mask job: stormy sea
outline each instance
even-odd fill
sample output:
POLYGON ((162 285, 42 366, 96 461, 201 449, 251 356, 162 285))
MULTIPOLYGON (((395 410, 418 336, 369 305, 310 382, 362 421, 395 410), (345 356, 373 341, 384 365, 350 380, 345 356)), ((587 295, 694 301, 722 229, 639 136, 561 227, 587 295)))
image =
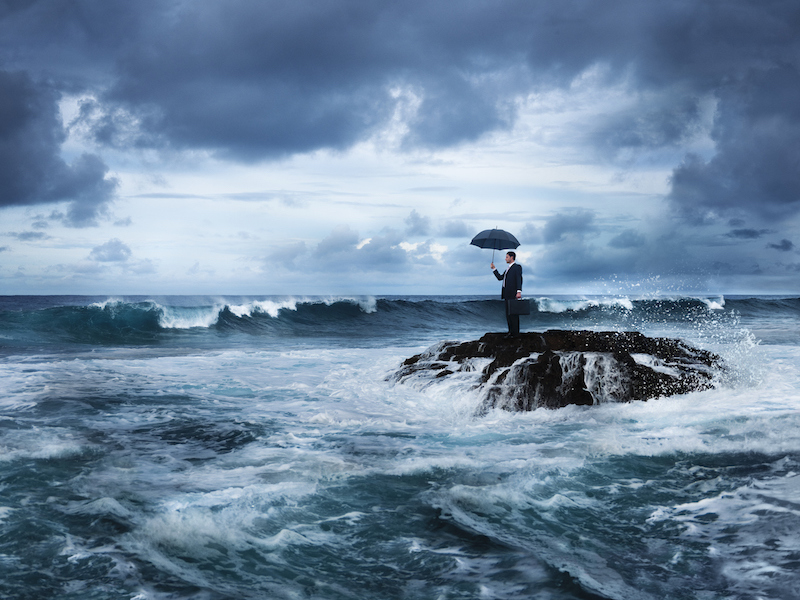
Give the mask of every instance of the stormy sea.
POLYGON ((477 411, 482 398, 469 374, 433 384, 397 383, 391 376, 405 359, 443 340, 470 340, 505 329, 503 304, 493 297, 0 297, 0 597, 11 599, 472 599, 795 599, 800 597, 800 297, 678 296, 532 297, 532 315, 522 317, 522 331, 557 329, 628 331, 677 338, 722 356, 727 370, 712 389, 642 402, 597 404, 527 412, 477 411))

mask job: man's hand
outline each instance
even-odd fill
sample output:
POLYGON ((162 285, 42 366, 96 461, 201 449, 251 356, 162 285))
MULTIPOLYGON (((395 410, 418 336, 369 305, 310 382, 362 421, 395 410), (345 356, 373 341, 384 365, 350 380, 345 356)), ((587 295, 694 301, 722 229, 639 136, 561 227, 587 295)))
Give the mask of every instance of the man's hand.
POLYGON ((518 291, 516 295, 517 300, 518 299, 521 299, 522 296, 521 291, 518 291))
POLYGON ((495 270, 495 264, 493 262, 490 264, 490 268, 493 270, 495 270))

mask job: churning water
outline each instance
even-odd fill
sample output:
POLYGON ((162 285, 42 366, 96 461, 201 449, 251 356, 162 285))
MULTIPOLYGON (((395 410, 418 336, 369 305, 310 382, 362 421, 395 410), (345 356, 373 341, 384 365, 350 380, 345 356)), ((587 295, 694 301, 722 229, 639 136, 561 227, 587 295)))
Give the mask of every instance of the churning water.
POLYGON ((470 340, 505 327, 502 302, 483 298, 202 298, 0 297, 0 597, 83 599, 429 598, 644 599, 794 599, 800 592, 800 298, 538 298, 532 316, 522 318, 523 330, 568 329, 627 330, 677 337, 722 355, 730 370, 718 388, 653 401, 476 416, 479 394, 466 379, 422 387, 386 381, 403 360, 440 340, 470 340))

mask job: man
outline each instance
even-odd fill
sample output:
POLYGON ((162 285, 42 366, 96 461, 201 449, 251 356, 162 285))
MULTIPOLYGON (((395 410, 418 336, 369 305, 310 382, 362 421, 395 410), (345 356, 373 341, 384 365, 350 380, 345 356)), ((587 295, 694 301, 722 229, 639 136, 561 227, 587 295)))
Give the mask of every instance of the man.
POLYGON ((515 315, 510 314, 510 301, 516 298, 521 298, 522 294, 521 290, 523 281, 521 265, 515 263, 516 255, 514 251, 509 251, 506 255, 505 259, 508 266, 504 274, 498 273, 493 262, 491 264, 491 268, 496 278, 503 281, 501 295, 505 302, 505 308, 508 327, 508 335, 513 336, 519 336, 520 330, 519 315, 515 315))

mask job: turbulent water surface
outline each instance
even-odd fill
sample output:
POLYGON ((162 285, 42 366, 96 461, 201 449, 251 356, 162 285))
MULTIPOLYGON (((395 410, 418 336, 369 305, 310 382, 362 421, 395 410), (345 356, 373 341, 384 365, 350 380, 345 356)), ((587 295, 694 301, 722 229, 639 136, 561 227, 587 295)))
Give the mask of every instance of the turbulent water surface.
POLYGON ((795 599, 800 593, 800 301, 790 297, 536 298, 533 315, 521 318, 523 330, 568 329, 625 330, 676 337, 721 354, 729 368, 715 389, 652 401, 477 416, 480 397, 469 377, 435 385, 394 384, 386 378, 406 358, 441 340, 467 340, 505 327, 501 302, 484 298, 390 297, 382 298, 0 297, 0 597, 17 599, 482 598, 593 599, 795 599))

